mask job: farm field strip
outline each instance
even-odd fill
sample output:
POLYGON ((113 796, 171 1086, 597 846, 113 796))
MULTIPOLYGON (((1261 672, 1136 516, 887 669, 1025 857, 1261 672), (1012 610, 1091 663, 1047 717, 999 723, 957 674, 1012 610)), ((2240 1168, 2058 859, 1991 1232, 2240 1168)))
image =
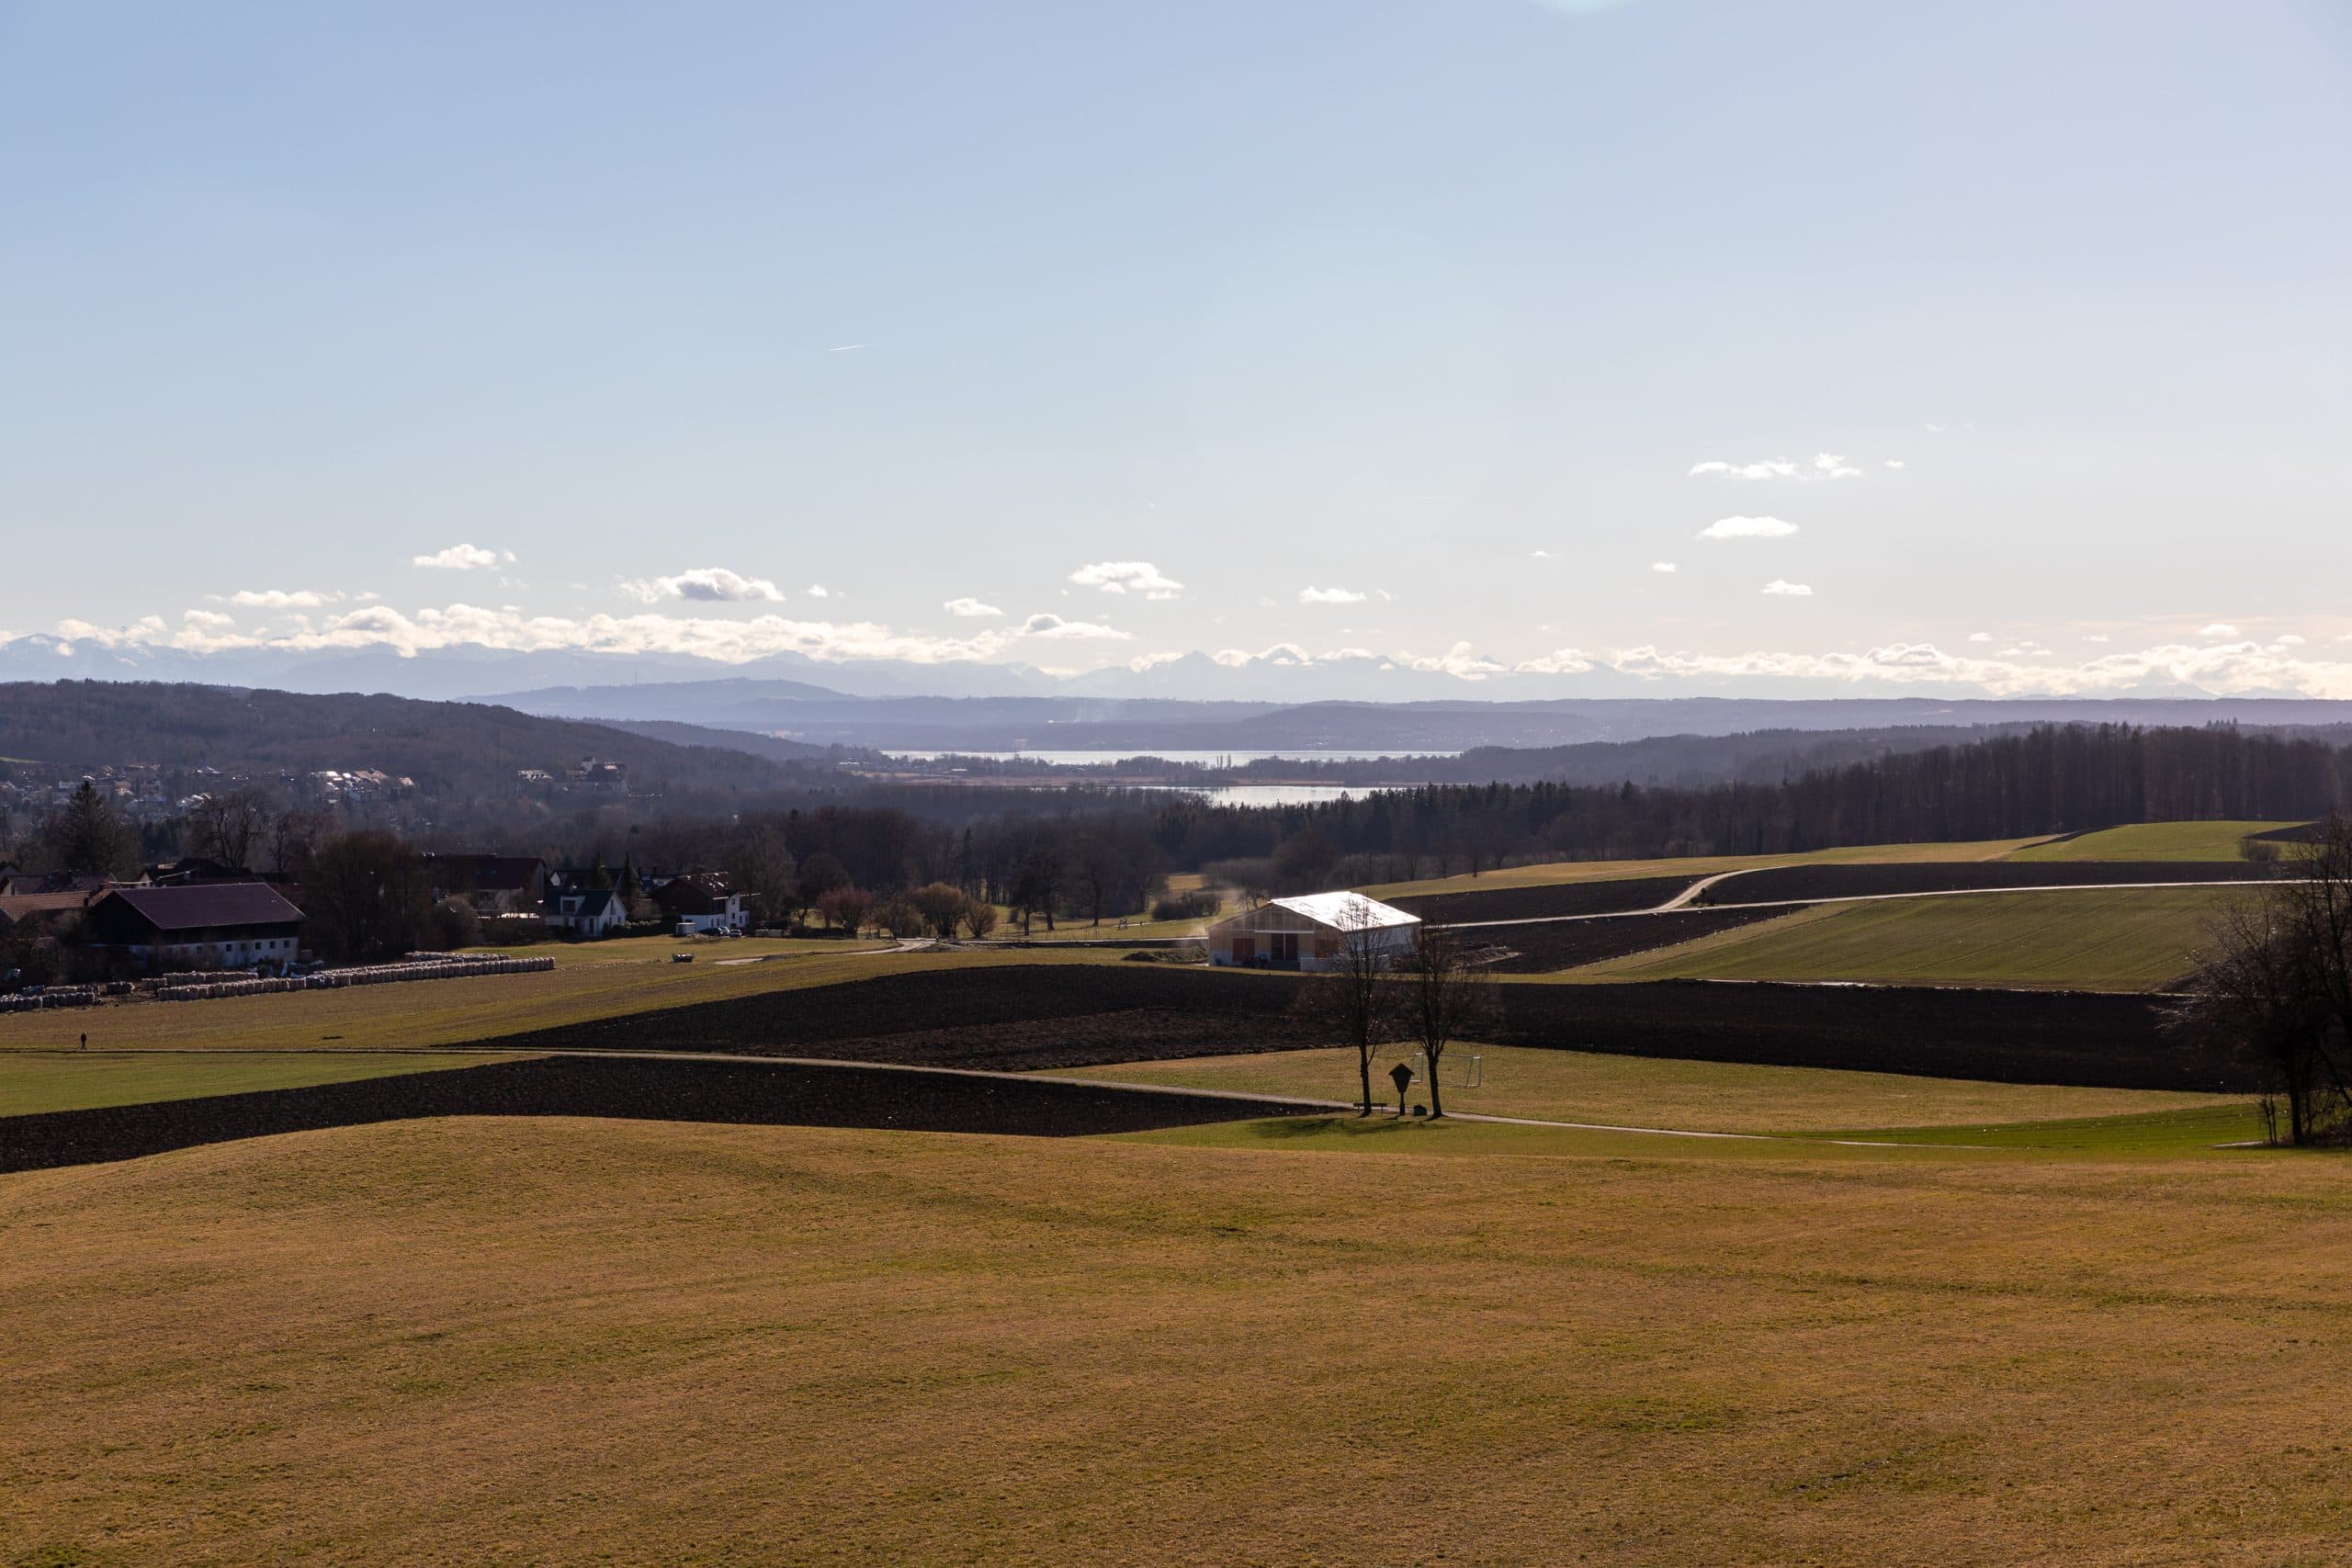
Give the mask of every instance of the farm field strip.
POLYGON ((378 987, 310 991, 176 1003, 145 1002, 0 1017, 0 1056, 13 1049, 70 1050, 85 1031, 96 1047, 306 1050, 461 1044, 539 1029, 583 1025, 661 1010, 924 969, 1116 963, 1100 951, 981 952, 876 950, 748 964, 673 964, 659 957, 632 962, 579 963, 541 973, 437 980, 401 988, 396 1005, 378 987))
POLYGON ((1684 949, 1668 949, 1593 965, 1579 976, 1619 980, 1712 979, 1922 985, 1949 984, 2132 990, 2157 988, 2188 971, 2205 920, 2230 888, 2226 885, 1887 896, 1827 903, 1828 913, 1804 921, 1770 921, 1684 949))
POLYGON ((1764 867, 1826 863, 1996 861, 2045 839, 2035 837, 1997 840, 1850 846, 1786 854, 1693 856, 1621 861, 1559 862, 1500 868, 1475 875, 1464 874, 1364 886, 1361 891, 1380 899, 1645 877, 1685 875, 1698 877, 1722 872, 1764 867))
MULTIPOLYGON (((1458 1073, 1476 1055, 1484 1081, 1477 1089, 1446 1087, 1443 1097, 1449 1113, 1473 1113, 1557 1122, 1776 1136, 1810 1135, 1869 1139, 1879 1125, 1912 1134, 1922 1128, 2083 1121, 2244 1105, 2244 1097, 1939 1079, 1894 1074, 1660 1059, 1551 1049, 1465 1043, 1448 1051, 1448 1072, 1458 1073)), ((1358 1093, 1356 1057, 1351 1046, 1112 1065, 1069 1070, 1057 1076, 1352 1103, 1358 1093)), ((1376 1102, 1396 1104, 1385 1073, 1394 1063, 1412 1060, 1416 1047, 1382 1046, 1374 1072, 1376 1102)), ((1408 1100, 1427 1105, 1427 1086, 1416 1079, 1408 1100)))
MULTIPOLYGON (((1713 909, 1800 908, 1822 906, 1841 906, 1909 900, 2007 897, 2011 896, 2131 892, 2154 890, 2242 888, 2261 884, 2234 881, 2176 881, 2136 883, 2060 884, 2010 887, 1944 889, 1770 899, 1751 902, 1730 899, 1702 907, 1713 909)), ((1671 916, 1690 906, 1661 907, 1645 909, 1588 914, 1525 917, 1505 919, 1452 922, 1454 929, 1478 930, 1582 921, 1623 919, 1671 916)))
MULTIPOLYGON (((2222 861, 2239 859, 2241 841, 2248 836, 2301 825, 2294 821, 2228 820, 2165 822, 2127 825, 2060 840, 2029 844, 2008 856, 2012 860, 2029 862, 2200 860, 2222 861)), ((2282 852, 2291 852, 2292 845, 2281 845, 2282 852)))
POLYGON ((157 1053, 15 1052, 0 1054, 0 1118, 48 1111, 176 1100, 273 1089, 304 1087, 517 1059, 513 1054, 438 1052, 260 1052, 246 1054, 205 1051, 157 1053))

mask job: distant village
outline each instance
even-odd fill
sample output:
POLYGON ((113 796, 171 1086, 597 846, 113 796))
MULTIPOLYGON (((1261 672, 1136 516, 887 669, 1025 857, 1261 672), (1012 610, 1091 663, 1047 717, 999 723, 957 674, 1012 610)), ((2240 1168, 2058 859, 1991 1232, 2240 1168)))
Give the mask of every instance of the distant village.
MULTIPOLYGON (((353 942, 312 941, 317 902, 330 896, 310 883, 284 844, 276 846, 271 871, 252 870, 260 844, 242 835, 232 854, 186 854, 145 863, 135 873, 30 868, 9 860, 0 838, 0 997, 40 993, 59 983, 121 983, 170 976, 287 977, 326 968, 321 947, 352 949, 353 942)), ((744 934, 753 923, 750 899, 724 870, 554 865, 540 859, 487 852, 401 852, 413 871, 413 898, 432 906, 434 928, 459 946, 597 940, 618 933, 725 937, 744 934)), ((0 780, 0 821, 55 823, 79 816, 115 825, 129 841, 183 832, 216 802, 249 800, 256 784, 290 807, 288 816, 313 807, 330 820, 353 805, 399 800, 415 792, 413 779, 375 769, 282 773, 266 780, 209 767, 166 771, 153 765, 123 764, 43 784, 0 780)), ((518 794, 626 795, 628 785, 624 763, 590 758, 567 770, 518 769, 513 784, 518 794)))

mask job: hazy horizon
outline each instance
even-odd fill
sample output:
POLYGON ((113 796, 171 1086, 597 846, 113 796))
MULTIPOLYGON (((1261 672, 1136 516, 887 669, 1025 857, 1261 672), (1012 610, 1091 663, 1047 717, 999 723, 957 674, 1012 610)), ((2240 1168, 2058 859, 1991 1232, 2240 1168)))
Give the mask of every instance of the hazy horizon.
POLYGON ((2341 556, 2347 320, 2335 267, 2350 229, 2336 152, 2352 129, 2352 22, 2318 0, 2079 6, 1487 0, 1451 6, 1304 0, 1136 12, 1035 3, 988 6, 404 7, 395 15, 0 9, 0 270, 22 309, 0 331, 0 678, 286 670, 312 656, 492 651, 707 660, 707 670, 899 671, 919 690, 1045 689, 1255 697, 2352 694, 2352 621, 2326 567, 2341 556))

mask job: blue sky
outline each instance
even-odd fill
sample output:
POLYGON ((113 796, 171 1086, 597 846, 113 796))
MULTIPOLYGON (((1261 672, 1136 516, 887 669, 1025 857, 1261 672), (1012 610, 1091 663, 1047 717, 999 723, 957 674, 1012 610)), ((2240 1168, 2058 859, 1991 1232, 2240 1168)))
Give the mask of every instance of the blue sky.
POLYGON ((0 6, 0 630, 182 646, 445 644, 1022 660, 1065 671, 1184 653, 1362 652, 1463 674, 1655 679, 2098 692, 2164 682, 2352 696, 2352 626, 2340 579, 2347 505, 2352 12, 2313 0, 2036 4, 1283 0, 1159 6, 861 4, 0 6))

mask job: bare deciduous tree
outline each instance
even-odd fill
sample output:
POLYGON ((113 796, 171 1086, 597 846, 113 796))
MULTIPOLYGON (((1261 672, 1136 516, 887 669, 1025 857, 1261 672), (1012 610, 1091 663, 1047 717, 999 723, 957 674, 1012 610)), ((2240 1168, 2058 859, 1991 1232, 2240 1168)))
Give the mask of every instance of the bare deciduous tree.
POLYGON ((1414 951, 1396 964, 1407 1023, 1421 1045, 1425 1060, 1432 1117, 1443 1117, 1441 1070, 1442 1055, 1453 1040, 1499 1017, 1499 996, 1492 974, 1481 962, 1481 952, 1454 927, 1425 924, 1418 931, 1414 951))
POLYGON ((2288 1111, 2290 1139, 2299 1144, 2340 1140, 2352 1133, 2352 822, 2332 818, 2293 874, 2256 899, 2225 903, 2209 925, 2188 1003, 2172 1021, 2176 1031, 2221 1043, 2263 1065, 2288 1111))
POLYGON ((1403 1023, 1398 987, 1390 976, 1396 955, 1389 944, 1387 932, 1365 903, 1358 902, 1341 911, 1335 921, 1339 935, 1330 953, 1317 953, 1323 966, 1299 998, 1304 1009, 1333 1025, 1357 1052, 1361 1089, 1361 1116, 1369 1116, 1373 1110, 1372 1063, 1378 1047, 1396 1036, 1403 1023))
POLYGON ((245 790, 212 792, 199 798, 188 814, 190 849, 195 854, 213 860, 232 870, 246 871, 254 842, 268 817, 263 800, 245 790))

